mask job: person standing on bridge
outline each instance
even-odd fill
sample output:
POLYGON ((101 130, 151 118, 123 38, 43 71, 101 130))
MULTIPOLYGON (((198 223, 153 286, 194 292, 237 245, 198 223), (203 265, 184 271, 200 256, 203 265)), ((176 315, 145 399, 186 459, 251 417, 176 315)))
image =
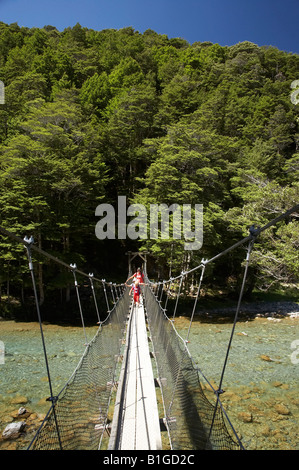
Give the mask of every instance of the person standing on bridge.
POLYGON ((142 273, 140 268, 138 268, 136 273, 132 275, 132 276, 128 278, 125 284, 131 279, 134 278, 138 280, 140 284, 144 284, 144 274, 142 273))

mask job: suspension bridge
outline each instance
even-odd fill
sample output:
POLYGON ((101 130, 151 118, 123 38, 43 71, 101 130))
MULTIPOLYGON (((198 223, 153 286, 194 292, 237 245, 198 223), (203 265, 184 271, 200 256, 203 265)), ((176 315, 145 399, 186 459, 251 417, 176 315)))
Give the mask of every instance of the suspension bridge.
POLYGON ((149 279, 144 265, 145 282, 143 286, 140 305, 135 304, 130 295, 130 288, 125 284, 115 284, 79 270, 75 264, 70 265, 37 247, 32 238, 21 238, 5 228, 0 227, 1 234, 23 244, 26 248, 42 342, 49 385, 49 411, 27 450, 159 450, 165 448, 173 450, 240 450, 244 447, 221 402, 222 384, 242 300, 251 254, 257 237, 265 230, 299 210, 299 204, 259 228, 251 227, 249 235, 210 259, 201 261, 200 265, 167 281, 155 282, 149 279), (188 339, 200 294, 206 266, 241 246, 246 246, 245 266, 230 338, 228 344, 218 388, 214 388, 192 358, 188 349, 188 339), (58 395, 54 396, 53 391, 36 285, 32 252, 36 252, 72 272, 86 345, 83 355, 73 374, 58 395), (201 273, 190 317, 190 324, 186 338, 182 338, 176 330, 174 321, 184 279, 196 270, 201 273), (85 331, 84 316, 84 307, 80 294, 78 276, 88 278, 99 327, 93 339, 88 343, 85 331), (107 308, 106 319, 100 320, 95 284, 101 287, 107 308), (176 286, 174 311, 169 313, 167 309, 168 300, 174 284, 176 286), (205 383, 214 391, 214 400, 208 399, 205 393, 205 383))

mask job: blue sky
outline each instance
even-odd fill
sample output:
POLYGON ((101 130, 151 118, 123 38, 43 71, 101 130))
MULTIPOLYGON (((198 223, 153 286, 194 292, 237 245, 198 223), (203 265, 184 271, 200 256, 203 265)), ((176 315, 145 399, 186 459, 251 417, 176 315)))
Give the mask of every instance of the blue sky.
POLYGON ((59 31, 78 22, 83 26, 97 30, 112 28, 117 29, 130 26, 141 33, 150 28, 160 34, 166 34, 169 38, 176 37, 184 38, 190 43, 208 41, 222 45, 231 45, 247 40, 260 45, 271 45, 288 52, 299 53, 299 0, 79 0, 0 0, 0 21, 8 24, 16 22, 21 26, 34 27, 42 27, 48 24, 56 26, 59 31))

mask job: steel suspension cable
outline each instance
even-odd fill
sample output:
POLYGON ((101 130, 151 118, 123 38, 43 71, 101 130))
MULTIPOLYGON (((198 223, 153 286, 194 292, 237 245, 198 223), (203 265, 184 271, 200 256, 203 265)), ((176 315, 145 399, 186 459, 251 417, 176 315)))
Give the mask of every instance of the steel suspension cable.
MULTIPOLYGON (((257 237, 263 232, 272 226, 276 225, 279 222, 285 219, 289 216, 298 211, 299 211, 299 204, 297 204, 282 214, 271 220, 266 224, 262 227, 257 227, 256 229, 254 225, 252 225, 249 230, 251 234, 240 240, 226 249, 222 251, 213 257, 205 261, 205 265, 211 263, 242 245, 246 243, 251 241, 253 237, 257 237)), ((188 271, 184 272, 185 276, 201 268, 201 262, 199 265, 193 268, 188 271)), ((179 279, 183 275, 181 274, 171 279, 175 280, 179 279)))
POLYGON ((191 315, 189 327, 186 339, 185 341, 188 342, 189 340, 189 336, 194 315, 200 293, 201 285, 203 278, 205 270, 205 264, 203 264, 200 278, 198 288, 196 298, 193 307, 192 313, 191 315))
POLYGON ((85 344, 87 347, 88 342, 87 338, 86 333, 83 315, 80 297, 77 279, 76 276, 76 264, 70 265, 73 275, 74 279, 74 283, 76 292, 79 309, 83 329, 85 338, 85 344))
MULTIPOLYGON (((61 265, 68 269, 70 269, 70 265, 58 258, 45 251, 38 247, 33 244, 31 246, 31 250, 36 252, 53 261, 56 263, 61 265)), ((23 239, 10 231, 1 226, 0 227, 0 231, 3 235, 7 236, 12 239, 19 243, 23 244, 28 245, 28 240, 30 240, 26 237, 23 239)), ((81 275, 88 278, 89 276, 90 275, 82 271, 77 268, 76 272, 81 275)), ((94 280, 101 282, 101 280, 95 277, 94 276, 94 280)))
POLYGON ((52 384, 51 379, 49 366, 46 348, 44 336, 40 311, 35 280, 34 271, 31 253, 31 248, 34 241, 31 236, 28 240, 27 236, 24 240, 26 243, 26 247, 29 264, 29 268, 31 275, 34 294, 35 302, 38 318, 40 329, 41 336, 44 355, 47 373, 50 392, 50 396, 47 400, 51 402, 51 406, 53 410, 53 414, 57 433, 60 450, 62 450, 61 438, 60 435, 55 408, 55 406, 57 399, 53 394, 52 384))
MULTIPOLYGON (((200 290, 200 286, 203 276, 206 264, 210 263, 249 241, 243 278, 233 325, 230 337, 225 358, 218 390, 214 391, 217 397, 216 403, 214 407, 212 421, 211 421, 207 443, 209 442, 215 421, 218 406, 219 405, 223 411, 223 407, 219 395, 223 393, 222 388, 223 379, 228 359, 229 352, 231 345, 243 295, 245 284, 247 277, 250 255, 257 236, 266 229, 276 224, 281 220, 285 219, 289 215, 299 209, 299 204, 283 214, 268 222, 264 227, 256 229, 253 225, 250 229, 250 235, 208 260, 196 267, 185 273, 181 273, 181 275, 174 279, 180 279, 180 286, 176 301, 175 314, 181 287, 184 275, 188 274, 200 268, 202 268, 201 278, 191 317, 193 321, 193 316, 195 311, 196 305, 200 290)), ((170 411, 173 405, 174 399, 180 376, 182 363, 180 362, 174 385, 172 391, 170 403, 168 409, 168 415, 170 411)), ((190 328, 192 322, 191 320, 190 324, 187 339, 189 338, 190 328)), ((238 439, 241 448, 244 449, 239 439, 238 439)), ((165 281, 162 282, 162 294, 163 292, 163 286, 165 281)), ((185 348, 188 349, 185 340, 185 348)), ((166 353, 167 351, 169 342, 166 348, 166 353)), ((237 434, 234 432, 237 437, 237 434)))
POLYGON ((104 293, 107 307, 107 311, 108 315, 110 313, 110 309, 107 293, 106 288, 106 284, 104 279, 103 278, 102 282, 104 293))
POLYGON ((115 299, 114 295, 112 282, 108 283, 110 284, 110 289, 113 301, 114 306, 116 302, 115 303, 115 299))
MULTIPOLYGON (((35 437, 29 447, 31 447, 37 436, 41 436, 42 431, 45 427, 50 419, 54 420, 53 424, 56 429, 57 444, 54 443, 53 446, 62 450, 65 446, 66 432, 65 424, 61 418, 61 409, 56 407, 60 394, 54 397, 53 392, 49 366, 43 330, 36 285, 34 274, 32 255, 31 250, 43 255, 70 270, 73 272, 74 279, 77 295, 78 302, 86 344, 87 340, 80 297, 78 288, 78 284, 76 274, 78 273, 83 276, 88 277, 93 285, 91 277, 92 278, 103 283, 104 288, 106 283, 101 281, 93 276, 94 275, 87 274, 77 268, 76 265, 70 265, 43 251, 34 246, 34 241, 33 237, 27 238, 26 236, 23 240, 0 226, 0 231, 2 234, 11 238, 15 241, 21 243, 27 251, 27 255, 29 262, 29 268, 31 275, 36 307, 40 328, 43 348, 50 392, 50 396, 47 400, 51 402, 51 406, 35 437), (58 416, 59 418, 59 427, 58 424, 58 416), (50 417, 52 413, 52 419, 50 417)), ((83 360, 90 350, 90 344, 88 344, 84 354, 75 372, 84 364, 83 360)), ((117 291, 117 302, 114 301, 114 305, 113 310, 116 310, 116 316, 120 324, 119 313, 116 307, 120 299, 117 291)), ((70 380, 68 382, 60 393, 64 390, 66 390, 70 380)), ((115 290, 121 286, 115 284, 115 290)), ((97 303, 95 302, 97 313, 98 313, 97 303)), ((109 306, 108 308, 108 316, 110 315, 109 306)), ((123 312, 124 307, 120 306, 123 312)), ((98 393, 95 386, 95 393, 98 393)), ((71 376, 75 378, 75 373, 71 376)), ((93 290, 93 294, 95 294, 94 289, 93 290)), ((39 439, 42 441, 43 437, 39 439)))
POLYGON ((164 282, 162 282, 161 285, 162 286, 160 296, 160 298, 159 301, 161 305, 163 295, 164 287, 164 282))
POLYGON ((179 289, 177 295, 176 302, 173 314, 173 320, 174 320, 176 313, 178 302, 180 295, 183 279, 183 278, 186 273, 182 272, 181 275, 180 283, 179 285, 179 289))
POLYGON ((226 352, 225 358, 223 366, 220 380, 218 388, 215 392, 217 399, 216 403, 213 417, 210 429, 209 436, 210 437, 214 423, 215 418, 218 404, 219 394, 223 394, 222 385, 225 371, 232 342, 237 321, 243 296, 248 270, 249 265, 250 257, 255 240, 255 238, 250 240, 248 247, 246 259, 244 272, 242 284, 240 291, 232 329, 226 352))
POLYGON ((90 283, 93 296, 95 307, 98 319, 98 324, 102 325, 101 324, 100 317, 97 302, 95 292, 94 286, 92 278, 93 278, 93 273, 90 273, 89 276, 90 283))
POLYGON ((167 307, 168 300, 170 296, 171 286, 173 281, 171 277, 170 279, 169 286, 168 286, 166 299, 164 307, 164 310, 166 313, 167 307))

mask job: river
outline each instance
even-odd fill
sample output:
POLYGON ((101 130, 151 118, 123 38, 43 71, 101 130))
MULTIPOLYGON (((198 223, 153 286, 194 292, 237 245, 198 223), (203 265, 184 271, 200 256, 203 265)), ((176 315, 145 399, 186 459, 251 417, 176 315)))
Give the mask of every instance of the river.
MULTIPOLYGON (((258 317, 253 320, 237 322, 225 370, 221 389, 225 391, 220 397, 226 411, 245 448, 251 450, 298 450, 299 400, 299 388, 298 384, 299 370, 299 318, 288 318, 258 317)), ((188 349, 199 368, 215 389, 218 389, 233 323, 224 320, 208 323, 195 320, 191 327, 189 338, 188 349)), ((186 339, 190 321, 182 317, 176 320, 176 330, 186 339)))
MULTIPOLYGON (((221 398, 228 415, 245 448, 249 450, 278 449, 298 450, 299 396, 298 389, 299 355, 294 348, 295 341, 299 339, 299 318, 284 317, 268 319, 263 317, 237 323, 225 371, 222 387, 225 391, 221 398)), ((39 324, 10 321, 0 321, 0 340, 5 349, 0 364, 0 436, 6 425, 14 420, 19 408, 23 407, 31 411, 39 422, 50 407, 46 399, 50 395, 42 345, 39 324)), ((81 327, 44 324, 43 328, 53 391, 56 396, 71 376, 85 349, 85 336, 81 327)), ((191 327, 188 347, 197 364, 212 384, 218 385, 232 325, 232 323, 221 319, 206 321, 196 317, 191 327)), ((0 440, 0 449, 25 449, 29 442, 29 436, 22 436, 14 441, 0 440)), ((175 325, 179 333, 185 338, 189 327, 189 318, 180 317, 175 320, 175 325)), ((85 328, 88 341, 96 334, 97 326, 85 328)))

